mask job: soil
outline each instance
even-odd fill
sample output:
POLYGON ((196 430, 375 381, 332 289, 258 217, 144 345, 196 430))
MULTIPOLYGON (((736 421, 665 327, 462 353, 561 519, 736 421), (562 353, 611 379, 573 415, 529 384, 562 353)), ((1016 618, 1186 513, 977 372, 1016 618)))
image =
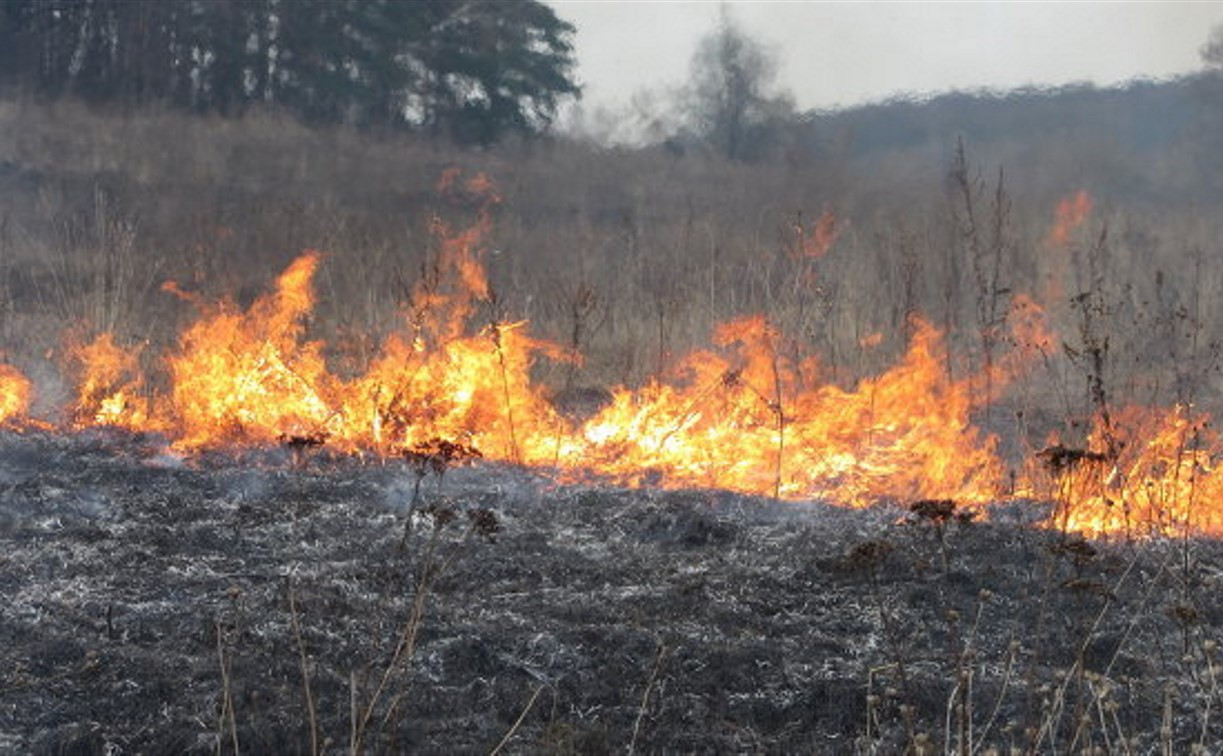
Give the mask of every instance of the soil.
POLYGON ((1030 502, 993 507, 988 520, 962 520, 935 501, 912 509, 901 501, 855 511, 816 501, 783 503, 713 491, 626 490, 595 482, 560 484, 541 474, 486 463, 448 468, 332 457, 322 448, 273 449, 236 456, 176 457, 157 438, 98 431, 70 436, 29 432, 0 438, 0 752, 60 754, 348 752, 356 739, 365 753, 468 753, 735 752, 890 753, 1015 747, 1036 752, 1214 749, 1223 737, 1223 710, 1216 679, 1223 610, 1216 601, 1223 551, 1213 540, 1085 542, 1039 525, 1051 508, 1030 502))

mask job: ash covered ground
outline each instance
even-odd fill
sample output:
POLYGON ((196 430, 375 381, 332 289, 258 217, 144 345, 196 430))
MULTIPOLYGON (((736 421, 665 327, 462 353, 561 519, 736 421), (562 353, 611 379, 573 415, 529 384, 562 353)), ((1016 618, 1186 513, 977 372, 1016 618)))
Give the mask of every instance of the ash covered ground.
POLYGON ((364 752, 518 752, 541 753, 779 751, 833 753, 970 751, 986 745, 1043 752, 1217 748, 1223 728, 1215 659, 1223 618, 1217 599, 1223 549, 1211 541, 1084 542, 1031 524, 1046 508, 1018 503, 996 508, 989 522, 942 521, 895 505, 854 512, 817 502, 784 503, 717 492, 624 490, 602 485, 560 485, 527 472, 484 463, 420 476, 402 460, 375 464, 333 459, 317 449, 181 461, 162 454, 157 440, 96 431, 89 435, 8 434, 0 447, 0 751, 41 753, 347 752, 357 737, 364 752))

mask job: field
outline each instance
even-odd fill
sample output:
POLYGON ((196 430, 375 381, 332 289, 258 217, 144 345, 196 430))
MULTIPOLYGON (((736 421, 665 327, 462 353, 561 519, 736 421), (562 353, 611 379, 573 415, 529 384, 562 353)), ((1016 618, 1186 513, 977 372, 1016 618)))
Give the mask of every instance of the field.
POLYGON ((1216 541, 1093 544, 1032 526, 1023 507, 1000 508, 989 523, 939 523, 888 505, 857 511, 820 502, 785 503, 712 491, 665 492, 554 484, 524 471, 486 466, 427 476, 417 499, 417 476, 400 464, 373 467, 317 456, 294 463, 287 452, 174 464, 149 440, 101 432, 68 439, 34 433, 2 442, 5 622, 0 657, 5 669, 0 745, 14 753, 341 752, 356 744, 370 751, 595 753, 633 751, 971 752, 986 747, 1027 752, 1185 752, 1219 742, 1218 638, 1223 622, 1214 597, 1223 557, 1216 541))
POLYGON ((1080 166, 1004 165, 951 138, 940 153, 798 153, 750 165, 668 146, 608 149, 556 139, 467 151, 416 137, 308 129, 271 113, 208 121, 170 113, 104 114, 67 103, 0 102, 0 324, 4 360, 31 391, 0 439, 4 668, 0 686, 0 747, 31 752, 544 751, 1092 752, 1190 751, 1217 748, 1220 548, 1223 444, 1209 420, 1220 399, 1218 216, 1206 208, 1108 196, 1109 182, 1080 166))

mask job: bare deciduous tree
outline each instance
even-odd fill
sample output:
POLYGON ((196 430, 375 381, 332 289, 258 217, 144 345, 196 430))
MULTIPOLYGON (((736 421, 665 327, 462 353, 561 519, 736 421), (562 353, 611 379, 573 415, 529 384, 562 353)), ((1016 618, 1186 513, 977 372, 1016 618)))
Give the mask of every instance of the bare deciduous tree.
POLYGON ((1203 61, 1208 67, 1216 69, 1223 69, 1223 24, 1219 24, 1213 27, 1207 40, 1199 50, 1200 55, 1203 61))
POLYGON ((689 124, 694 133, 709 142, 728 158, 743 159, 758 150, 768 128, 792 114, 793 104, 789 95, 775 92, 773 87, 777 69, 775 56, 763 44, 746 33, 723 6, 718 27, 700 41, 691 63, 691 76, 686 107, 689 124))

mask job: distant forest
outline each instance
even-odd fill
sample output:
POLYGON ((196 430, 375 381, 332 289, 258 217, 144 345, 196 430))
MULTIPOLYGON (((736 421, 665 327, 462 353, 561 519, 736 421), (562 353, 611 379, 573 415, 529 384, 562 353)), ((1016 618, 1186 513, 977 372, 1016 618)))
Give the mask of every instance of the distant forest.
POLYGON ((1117 200, 1176 203, 1223 200, 1223 75, 1209 72, 1167 81, 1137 81, 1117 88, 1098 88, 1088 85, 997 93, 952 93, 921 101, 897 100, 836 112, 806 114, 794 135, 803 149, 828 158, 867 163, 907 156, 915 160, 949 164, 956 137, 962 137, 980 155, 990 155, 990 162, 1011 167, 1014 176, 1038 183, 1030 187, 1036 194, 1075 181, 1117 200))
POLYGON ((578 93, 571 76, 573 27, 557 18, 551 8, 534 0, 495 2, 353 0, 0 0, 0 88, 45 98, 71 95, 96 104, 129 106, 166 105, 201 112, 236 115, 254 105, 284 109, 312 122, 418 130, 466 142, 490 143, 510 133, 534 133, 548 128, 560 98, 578 93))
MULTIPOLYGON (((561 105, 581 97, 575 78, 574 28, 537 0, 477 3, 443 0, 407 3, 387 0, 163 0, 0 0, 0 94, 50 100, 66 97, 109 108, 165 107, 234 118, 254 108, 284 112, 309 124, 353 126, 365 131, 409 131, 466 145, 489 145, 505 139, 550 136, 561 105)), ((686 84, 654 101, 650 139, 678 156, 716 155, 733 161, 801 163, 829 173, 872 177, 884 163, 891 186, 910 178, 927 187, 948 164, 960 138, 986 164, 1011 167, 1010 189, 1039 197, 1075 184, 1120 201, 1185 203, 1223 200, 1223 77, 1209 45, 1201 52, 1210 72, 1163 82, 1139 81, 1106 90, 1087 85, 1008 92, 953 93, 917 101, 901 99, 833 112, 800 112, 775 82, 776 56, 725 13, 697 47, 686 84)), ((606 131, 619 130, 633 113, 604 114, 606 131)))

